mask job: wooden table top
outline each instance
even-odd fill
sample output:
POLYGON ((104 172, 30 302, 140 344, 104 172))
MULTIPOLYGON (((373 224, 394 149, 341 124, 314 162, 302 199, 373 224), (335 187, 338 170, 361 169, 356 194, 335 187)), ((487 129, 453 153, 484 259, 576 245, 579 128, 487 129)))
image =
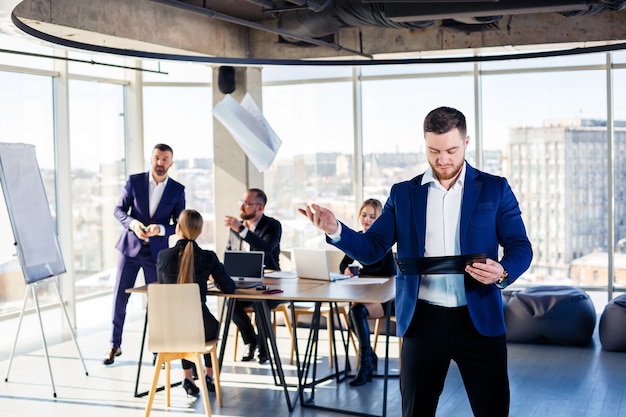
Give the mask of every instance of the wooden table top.
POLYGON ((333 282, 328 282, 297 278, 281 279, 264 278, 262 284, 267 286, 271 289, 281 289, 283 293, 273 294, 265 294, 255 289, 237 289, 234 294, 226 294, 219 292, 211 292, 212 295, 223 297, 242 299, 259 299, 291 301, 349 302, 376 303, 385 303, 395 298, 395 281, 394 277, 382 278, 366 278, 362 277, 333 282), (380 283, 382 279, 386 280, 380 283))
MULTIPOLYGON (((283 293, 271 294, 266 294, 254 288, 248 289, 238 289, 232 294, 224 293, 210 289, 209 294, 221 297, 253 300, 258 299, 290 301, 351 302, 357 301, 364 303, 385 303, 395 298, 395 277, 381 278, 373 278, 359 277, 333 282, 328 282, 296 278, 264 278, 262 284, 267 286, 271 289, 281 289, 283 293)), ((126 289, 126 293, 147 293, 147 285, 126 289)))

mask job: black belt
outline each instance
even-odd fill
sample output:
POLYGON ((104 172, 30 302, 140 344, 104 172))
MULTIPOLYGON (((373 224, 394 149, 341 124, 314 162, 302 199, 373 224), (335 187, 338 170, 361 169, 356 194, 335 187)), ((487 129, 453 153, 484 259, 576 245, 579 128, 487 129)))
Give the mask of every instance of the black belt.
POLYGON ((461 255, 451 256, 424 257, 398 258, 396 255, 396 262, 400 271, 405 275, 443 274, 463 274, 467 265, 478 262, 482 263, 486 263, 486 254, 480 254, 461 255))

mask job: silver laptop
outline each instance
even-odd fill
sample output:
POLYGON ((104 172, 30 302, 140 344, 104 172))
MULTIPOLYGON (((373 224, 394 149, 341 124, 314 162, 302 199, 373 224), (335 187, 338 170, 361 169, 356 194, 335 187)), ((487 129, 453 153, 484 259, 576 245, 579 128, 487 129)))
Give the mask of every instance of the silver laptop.
POLYGON ((350 278, 350 275, 342 274, 338 272, 330 272, 328 254, 326 250, 322 249, 294 248, 293 251, 293 255, 295 259, 296 273, 299 278, 323 280, 332 282, 335 281, 350 278))
POLYGON ((226 272, 233 280, 237 288, 251 288, 261 283, 263 278, 264 264, 264 257, 265 255, 263 251, 225 251, 224 255, 223 264, 226 272))

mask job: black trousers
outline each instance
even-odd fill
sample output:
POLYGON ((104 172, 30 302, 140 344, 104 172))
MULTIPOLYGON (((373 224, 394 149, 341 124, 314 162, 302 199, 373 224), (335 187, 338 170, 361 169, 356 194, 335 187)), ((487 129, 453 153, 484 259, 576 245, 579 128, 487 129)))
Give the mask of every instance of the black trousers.
MULTIPOLYGON (((237 300, 233 313, 232 320, 238 328, 245 344, 261 344, 258 339, 250 318, 245 309, 252 306, 256 309, 261 307, 253 302, 245 300, 237 300)), ((268 301, 268 305, 270 310, 285 302, 283 301, 273 301, 268 301)), ((256 321, 256 314, 255 319, 256 321)))
MULTIPOLYGON (((205 341, 209 341, 218 338, 219 334, 219 323, 217 319, 212 315, 205 303, 202 303, 203 323, 204 325, 205 341)), ((181 361, 183 369, 191 369, 195 363, 182 359, 181 361)), ((212 367, 211 359, 209 354, 205 354, 203 355, 205 366, 208 367, 212 367)))
POLYGON ((472 323, 467 306, 451 308, 441 307, 418 301, 412 323, 403 339, 401 358, 402 364, 400 376, 400 385, 402 397, 402 417, 430 417, 434 416, 451 360, 456 362, 460 371, 474 416, 481 417, 507 417, 509 412, 510 394, 507 367, 507 352, 505 335, 494 337, 483 336, 477 332, 472 323))

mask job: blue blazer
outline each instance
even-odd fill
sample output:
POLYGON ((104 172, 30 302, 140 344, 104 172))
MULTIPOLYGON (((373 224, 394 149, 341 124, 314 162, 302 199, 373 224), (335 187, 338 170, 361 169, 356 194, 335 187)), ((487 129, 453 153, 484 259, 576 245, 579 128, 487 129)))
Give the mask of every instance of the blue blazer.
POLYGON ((150 217, 149 206, 149 171, 129 176, 119 201, 114 211, 114 215, 125 228, 117 242, 116 247, 122 254, 131 257, 137 256, 143 243, 129 227, 130 223, 135 219, 146 225, 153 224, 165 225, 165 235, 150 237, 150 247, 155 263, 159 251, 168 247, 168 237, 174 233, 178 217, 185 207, 185 194, 183 185, 169 178, 159 205, 152 217, 150 217))
MULTIPOLYGON (((499 245, 503 247, 503 256, 500 262, 509 274, 509 284, 516 280, 530 265, 532 258, 532 249, 526 233, 518 203, 506 179, 478 171, 466 163, 466 174, 460 216, 460 242, 461 254, 485 253, 489 259, 498 260, 499 245)), ((382 258, 397 241, 397 258, 423 257, 425 249, 426 209, 428 194, 428 185, 421 185, 422 174, 410 180, 395 184, 392 188, 381 215, 366 233, 358 233, 342 224, 341 238, 336 242, 330 242, 350 256, 364 263, 373 263, 382 258)), ((477 331, 486 336, 497 336, 505 333, 505 328, 500 290, 494 284, 484 285, 465 274, 465 290, 470 316, 477 331)), ((420 275, 405 275, 399 270, 396 279, 396 307, 397 331, 400 336, 405 334, 414 315, 420 284, 420 275)))

